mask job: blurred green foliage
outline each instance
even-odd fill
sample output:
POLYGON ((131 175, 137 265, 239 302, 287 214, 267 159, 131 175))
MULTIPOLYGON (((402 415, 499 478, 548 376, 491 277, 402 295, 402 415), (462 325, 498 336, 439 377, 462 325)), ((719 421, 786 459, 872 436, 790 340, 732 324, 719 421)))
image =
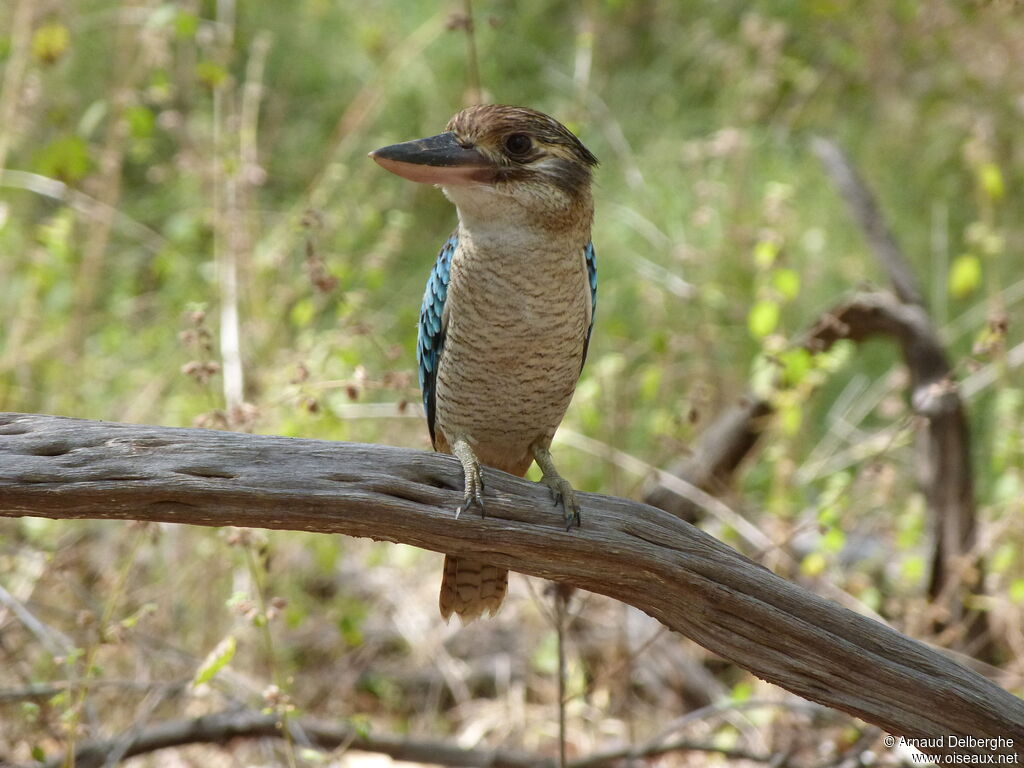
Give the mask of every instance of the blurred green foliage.
MULTIPOLYGON (((923 502, 913 480, 912 433, 897 349, 881 341, 816 357, 792 346, 801 333, 852 289, 886 282, 807 144, 813 134, 832 136, 850 151, 914 264, 969 400, 991 609, 1006 627, 1020 627, 1024 600, 1022 497, 1024 493, 1024 387, 1019 368, 1024 296, 1024 141, 1024 18, 1012 3, 945 0, 627 1, 476 0, 473 31, 486 100, 535 106, 564 120, 600 158, 594 238, 600 266, 599 310, 590 357, 556 449, 563 473, 582 489, 635 497, 643 480, 607 447, 659 468, 681 455, 717 413, 751 388, 771 393, 779 412, 734 497, 774 542, 799 554, 799 579, 832 582, 896 622, 922 593, 928 537, 923 502)), ((2 15, 0 143, 0 409, 172 425, 198 424, 298 436, 429 447, 413 370, 415 327, 423 283, 455 214, 439 192, 397 180, 365 158, 371 148, 440 131, 471 88, 464 5, 390 0, 370 3, 56 0, 37 12, 22 38, 13 13, 2 15), (223 264, 236 264, 245 406, 227 410, 222 390, 223 264)), ((103 616, 116 568, 135 570, 111 615, 145 654, 159 652, 180 678, 213 686, 232 668, 275 667, 300 707, 351 717, 381 707, 400 714, 404 695, 388 674, 365 663, 368 648, 388 659, 414 653, 408 626, 381 642, 380 619, 407 609, 371 588, 367 569, 430 595, 436 558, 391 547, 299 534, 269 534, 262 543, 230 542, 258 553, 255 571, 212 531, 165 529, 129 561, 130 535, 109 524, 0 521, 0 580, 73 638, 76 649, 102 647, 107 664, 131 666, 79 615, 103 616), (320 673, 341 663, 364 671, 340 681, 355 698, 340 703, 320 673), (270 650, 258 639, 267 622, 286 637, 270 650), (273 594, 287 597, 282 623, 267 617, 273 594), (230 598, 239 590, 250 595, 244 611, 230 598)), ((19 655, 22 681, 89 675, 81 651, 56 660, 24 644, 19 655)), ((529 665, 549 674, 554 651, 537 615, 529 665)), ((730 528, 711 519, 707 528, 735 545, 744 544, 730 528)), ((608 683, 591 669, 573 676, 573 687, 608 683)))

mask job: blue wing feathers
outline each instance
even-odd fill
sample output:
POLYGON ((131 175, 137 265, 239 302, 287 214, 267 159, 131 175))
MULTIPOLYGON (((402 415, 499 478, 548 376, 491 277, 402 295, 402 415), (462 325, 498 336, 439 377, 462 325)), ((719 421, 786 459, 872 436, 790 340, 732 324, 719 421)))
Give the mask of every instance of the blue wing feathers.
POLYGON ((584 345, 583 358, 581 364, 581 371, 586 359, 593 328, 594 320, 596 316, 598 277, 596 255, 592 242, 584 248, 584 253, 591 291, 592 313, 590 325, 588 328, 584 345))
POLYGON ((458 242, 456 236, 452 234, 441 249, 427 282, 419 316, 417 351, 418 375, 432 443, 435 443, 436 381, 438 364, 445 339, 445 332, 443 316, 450 276, 451 261, 458 242))

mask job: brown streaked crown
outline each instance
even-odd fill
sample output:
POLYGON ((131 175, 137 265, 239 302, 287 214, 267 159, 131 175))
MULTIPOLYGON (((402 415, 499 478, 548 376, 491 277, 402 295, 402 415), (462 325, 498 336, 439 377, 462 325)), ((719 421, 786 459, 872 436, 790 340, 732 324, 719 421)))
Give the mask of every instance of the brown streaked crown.
POLYGON ((463 146, 471 146, 483 153, 495 164, 495 182, 509 182, 537 180, 540 175, 569 193, 577 193, 589 185, 592 168, 598 164, 597 159, 572 132, 555 119, 541 112, 527 108, 507 105, 478 105, 461 110, 449 122, 446 129, 454 134, 463 146))

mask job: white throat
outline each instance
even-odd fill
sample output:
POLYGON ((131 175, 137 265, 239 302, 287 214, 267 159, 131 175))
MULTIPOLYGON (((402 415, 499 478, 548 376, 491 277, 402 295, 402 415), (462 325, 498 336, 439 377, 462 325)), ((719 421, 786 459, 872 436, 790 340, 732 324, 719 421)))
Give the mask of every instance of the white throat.
POLYGON ((554 195, 541 199, 532 196, 522 200, 516 196, 494 188, 481 185, 443 187, 444 194, 457 206, 460 235, 473 243, 472 248, 496 256, 501 254, 527 258, 532 254, 561 254, 574 258, 589 242, 592 210, 580 210, 578 216, 571 216, 572 202, 562 195, 554 195))

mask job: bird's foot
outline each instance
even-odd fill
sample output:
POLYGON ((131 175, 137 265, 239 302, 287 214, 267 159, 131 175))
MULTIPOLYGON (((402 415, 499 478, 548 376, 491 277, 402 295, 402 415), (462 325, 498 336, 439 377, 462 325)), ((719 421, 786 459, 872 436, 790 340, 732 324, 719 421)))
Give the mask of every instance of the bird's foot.
POLYGON ((484 487, 482 476, 481 466, 472 449, 466 441, 461 439, 456 441, 452 448, 453 452, 462 464, 464 472, 464 497, 462 505, 456 508, 455 515, 456 519, 464 512, 478 505, 482 518, 486 515, 483 501, 484 487))
POLYGON ((579 527, 581 523, 581 510, 574 490, 570 483, 561 476, 555 468, 548 448, 534 445, 533 452, 534 457, 543 474, 540 482, 549 488, 555 506, 562 506, 564 520, 567 531, 574 527, 579 527))
POLYGON ((479 466, 478 464, 475 468, 466 468, 465 481, 465 489, 463 502, 455 511, 455 518, 458 519, 462 512, 470 510, 474 506, 479 506, 481 517, 485 517, 485 509, 483 501, 483 496, 484 488, 479 466))
POLYGON ((544 475, 540 481, 550 489, 553 502, 555 506, 562 505, 564 520, 567 531, 574 527, 579 527, 581 521, 580 506, 576 498, 575 491, 569 482, 560 476, 544 475))

